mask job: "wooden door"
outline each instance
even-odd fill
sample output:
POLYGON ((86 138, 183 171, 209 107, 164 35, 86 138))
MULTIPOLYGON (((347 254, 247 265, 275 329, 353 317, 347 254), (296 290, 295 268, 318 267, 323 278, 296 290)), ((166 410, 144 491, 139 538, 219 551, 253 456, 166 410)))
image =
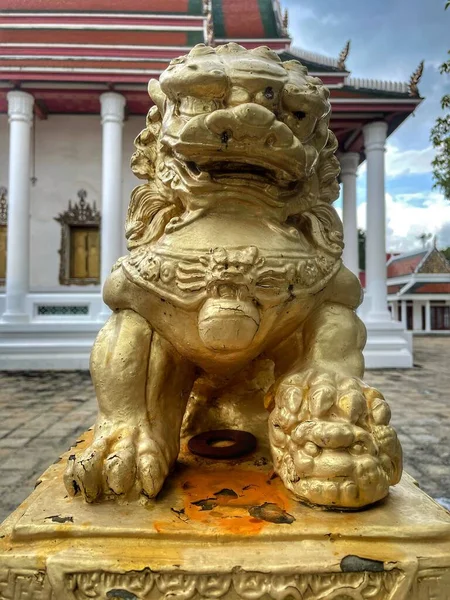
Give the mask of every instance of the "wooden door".
POLYGON ((99 237, 99 230, 95 227, 71 227, 71 234, 70 271, 70 277, 74 279, 98 279, 100 275, 100 260, 99 237))

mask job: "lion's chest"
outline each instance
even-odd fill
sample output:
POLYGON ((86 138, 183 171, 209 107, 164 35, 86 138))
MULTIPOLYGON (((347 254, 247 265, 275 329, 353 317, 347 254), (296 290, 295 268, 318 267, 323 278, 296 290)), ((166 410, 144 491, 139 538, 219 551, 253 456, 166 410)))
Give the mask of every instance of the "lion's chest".
POLYGON ((149 302, 152 306, 152 315, 170 339, 176 337, 178 344, 185 342, 190 348, 198 347, 199 352, 246 353, 263 346, 265 342, 283 322, 300 319, 304 311, 309 312, 315 294, 323 288, 339 267, 339 262, 323 253, 309 249, 297 239, 286 236, 264 223, 251 222, 234 227, 234 221, 221 218, 218 223, 210 219, 202 219, 187 226, 183 230, 163 237, 158 243, 141 247, 132 252, 123 263, 123 268, 128 279, 149 292, 149 302))

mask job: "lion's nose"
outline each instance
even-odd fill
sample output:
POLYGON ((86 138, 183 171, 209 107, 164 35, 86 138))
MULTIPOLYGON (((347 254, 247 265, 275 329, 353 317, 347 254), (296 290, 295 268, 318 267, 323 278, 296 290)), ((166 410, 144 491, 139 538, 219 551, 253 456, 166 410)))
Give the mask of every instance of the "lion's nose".
POLYGON ((252 103, 246 103, 236 107, 216 111, 207 116, 205 121, 207 128, 215 134, 220 135, 224 132, 231 133, 232 137, 236 139, 251 137, 260 139, 266 135, 269 128, 271 128, 275 121, 275 115, 269 110, 262 106, 252 103))
POLYGON ((233 109, 236 117, 246 124, 258 127, 268 127, 275 121, 275 115, 270 110, 260 105, 253 103, 247 103, 238 106, 233 109))

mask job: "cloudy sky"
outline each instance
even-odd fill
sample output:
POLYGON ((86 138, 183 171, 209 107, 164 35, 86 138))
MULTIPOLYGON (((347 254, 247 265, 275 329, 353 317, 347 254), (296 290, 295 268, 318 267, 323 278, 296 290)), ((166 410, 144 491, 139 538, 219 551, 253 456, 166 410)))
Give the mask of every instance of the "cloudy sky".
MULTIPOLYGON (((407 81, 421 60, 425 59, 425 69, 419 89, 425 99, 413 116, 406 120, 388 140, 386 159, 387 250, 406 251, 422 246, 417 236, 423 233, 437 234, 439 248, 450 246, 450 202, 444 200, 443 195, 432 189, 431 162, 434 152, 429 141, 430 130, 441 111, 440 100, 444 93, 450 93, 450 75, 439 75, 439 66, 447 57, 447 52, 450 48, 450 9, 444 10, 445 0, 282 0, 282 6, 289 8, 290 30, 294 45, 306 50, 337 57, 347 39, 351 40, 351 52, 346 64, 352 76, 386 80, 407 81)), ((358 210, 359 226, 365 228, 366 164, 360 167, 358 177, 358 210)))

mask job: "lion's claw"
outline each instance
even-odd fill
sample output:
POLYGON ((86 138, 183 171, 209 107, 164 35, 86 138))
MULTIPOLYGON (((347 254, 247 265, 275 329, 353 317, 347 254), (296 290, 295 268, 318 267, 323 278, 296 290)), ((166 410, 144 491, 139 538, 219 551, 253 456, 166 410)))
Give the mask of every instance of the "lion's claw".
POLYGON ((64 478, 66 488, 71 496, 81 493, 87 502, 93 502, 101 497, 124 496, 144 494, 148 498, 153 498, 158 494, 170 469, 169 461, 160 448, 159 444, 151 437, 148 427, 137 425, 135 427, 117 428, 106 426, 97 429, 97 438, 88 448, 78 455, 74 454, 70 456, 64 478))

